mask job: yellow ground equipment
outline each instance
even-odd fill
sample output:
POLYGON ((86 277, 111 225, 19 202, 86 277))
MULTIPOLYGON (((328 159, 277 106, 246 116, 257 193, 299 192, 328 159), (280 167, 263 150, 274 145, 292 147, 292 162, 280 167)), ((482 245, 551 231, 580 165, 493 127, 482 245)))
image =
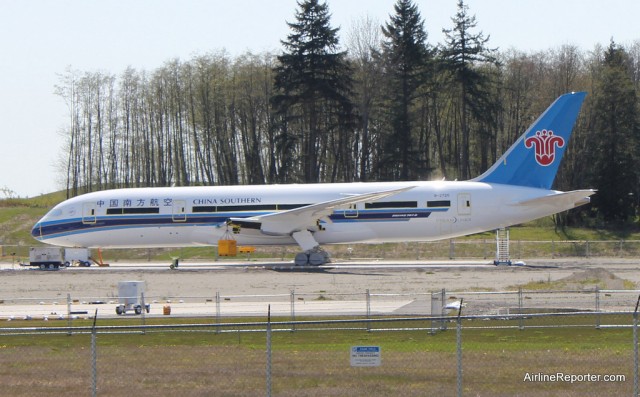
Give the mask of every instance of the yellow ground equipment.
POLYGON ((238 248, 238 252, 241 254, 251 254, 255 252, 256 248, 252 246, 239 246, 238 248))
POLYGON ((218 241, 218 256, 236 256, 238 251, 237 244, 236 240, 232 239, 222 239, 218 241))

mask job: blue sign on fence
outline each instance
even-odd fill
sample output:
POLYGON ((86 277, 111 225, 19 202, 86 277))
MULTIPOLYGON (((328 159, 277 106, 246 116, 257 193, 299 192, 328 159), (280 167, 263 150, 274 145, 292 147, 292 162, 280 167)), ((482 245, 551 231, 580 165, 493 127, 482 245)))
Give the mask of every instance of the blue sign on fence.
POLYGON ((379 346, 352 346, 351 349, 351 366, 358 367, 366 367, 381 366, 381 350, 379 346))

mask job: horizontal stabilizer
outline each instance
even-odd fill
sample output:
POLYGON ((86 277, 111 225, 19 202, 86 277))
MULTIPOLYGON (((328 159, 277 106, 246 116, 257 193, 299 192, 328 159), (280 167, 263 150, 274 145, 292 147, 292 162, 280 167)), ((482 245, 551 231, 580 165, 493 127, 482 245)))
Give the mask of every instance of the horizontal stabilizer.
POLYGON ((569 208, 573 205, 574 208, 589 203, 590 201, 589 197, 597 191, 592 189, 588 189, 586 190, 578 190, 566 192, 555 193, 550 195, 522 201, 514 203, 511 205, 520 206, 543 206, 569 208))

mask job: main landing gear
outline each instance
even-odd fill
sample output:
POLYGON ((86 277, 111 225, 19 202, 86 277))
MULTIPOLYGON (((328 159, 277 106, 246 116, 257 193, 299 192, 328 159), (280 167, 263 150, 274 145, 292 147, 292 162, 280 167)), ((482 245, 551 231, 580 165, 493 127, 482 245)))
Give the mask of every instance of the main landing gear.
MULTIPOLYGON (((323 250, 318 242, 315 238, 313 233, 324 230, 319 220, 317 223, 317 229, 313 228, 310 230, 299 230, 289 234, 303 251, 297 254, 294 261, 295 266, 319 266, 331 262, 329 253, 323 250)), ((226 225, 233 225, 233 234, 239 234, 243 226, 250 230, 260 228, 260 224, 247 221, 233 219, 233 224, 230 219, 226 225)), ((283 237, 285 237, 287 234, 280 232, 277 228, 272 231, 256 231, 252 233, 257 233, 283 237)), ((178 267, 177 260, 174 265, 172 268, 178 267)))
POLYGON ((330 262, 330 257, 328 253, 320 248, 319 244, 315 239, 310 231, 306 230, 291 233, 293 238, 304 251, 296 255, 294 262, 296 266, 319 266, 324 264, 330 262))
POLYGON ((298 253, 295 258, 294 262, 296 266, 318 266, 323 265, 330 262, 330 258, 329 253, 323 250, 318 247, 313 249, 305 252, 298 253))

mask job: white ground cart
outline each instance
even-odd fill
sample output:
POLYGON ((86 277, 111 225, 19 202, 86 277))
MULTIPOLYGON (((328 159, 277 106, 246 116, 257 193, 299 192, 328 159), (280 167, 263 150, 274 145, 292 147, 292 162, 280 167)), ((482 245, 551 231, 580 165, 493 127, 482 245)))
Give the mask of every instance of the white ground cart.
MULTIPOLYGON (((119 315, 126 314, 126 312, 133 310, 137 314, 141 314, 143 309, 142 295, 144 292, 144 281, 122 281, 118 283, 118 295, 119 303, 116 307, 116 313, 119 315)), ((144 308, 148 314, 150 310, 150 304, 144 304, 144 308)))

